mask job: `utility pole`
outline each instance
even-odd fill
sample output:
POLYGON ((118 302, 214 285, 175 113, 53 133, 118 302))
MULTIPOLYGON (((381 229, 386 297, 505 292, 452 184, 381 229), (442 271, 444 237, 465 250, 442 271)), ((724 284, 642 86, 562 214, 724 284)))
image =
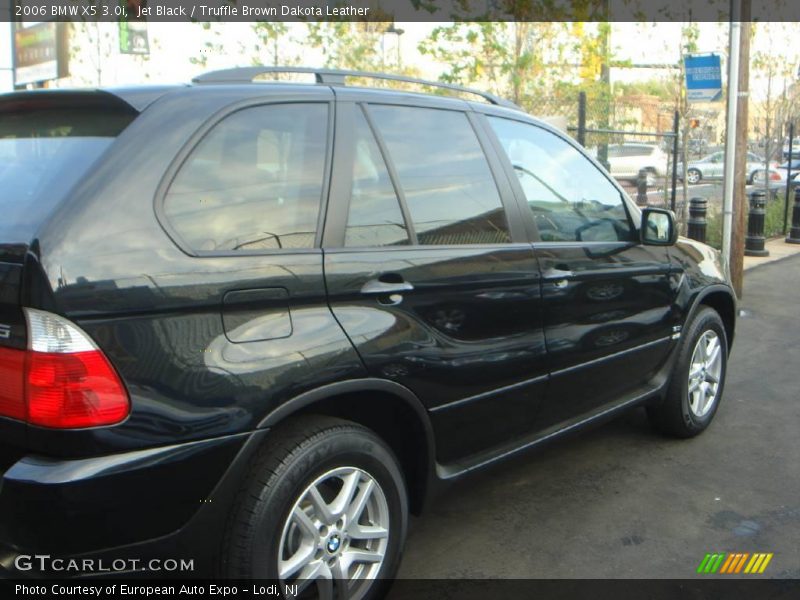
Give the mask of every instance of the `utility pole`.
MULTIPOLYGON (((609 120, 611 107, 610 48, 611 13, 610 0, 604 0, 603 8, 605 21, 600 23, 602 38, 601 45, 603 58, 601 66, 601 80, 603 85, 601 109, 601 113, 599 121, 599 128, 607 130, 610 126, 609 120)), ((608 158, 608 137, 604 136, 599 145, 597 159, 606 169, 610 169, 610 164, 608 158)))
POLYGON ((737 104, 735 139, 734 189, 730 270, 731 278, 737 297, 741 298, 743 290, 743 264, 746 229, 746 216, 748 211, 745 188, 747 175, 746 170, 748 133, 749 77, 751 27, 751 0, 733 0, 740 3, 741 25, 737 104))

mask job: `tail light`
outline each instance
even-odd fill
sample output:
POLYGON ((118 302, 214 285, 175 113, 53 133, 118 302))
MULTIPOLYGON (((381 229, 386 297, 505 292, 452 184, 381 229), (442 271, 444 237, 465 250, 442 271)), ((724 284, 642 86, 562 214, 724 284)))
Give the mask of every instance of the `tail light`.
POLYGON ((0 396, 0 415, 22 420, 38 426, 66 429, 92 427, 115 424, 125 419, 130 411, 129 397, 118 375, 103 353, 84 332, 66 319, 43 311, 25 308, 30 342, 27 350, 0 349, 0 396))
POLYGON ((769 174, 769 179, 772 181, 779 181, 782 179, 781 178, 780 174, 774 171, 770 171, 769 174))

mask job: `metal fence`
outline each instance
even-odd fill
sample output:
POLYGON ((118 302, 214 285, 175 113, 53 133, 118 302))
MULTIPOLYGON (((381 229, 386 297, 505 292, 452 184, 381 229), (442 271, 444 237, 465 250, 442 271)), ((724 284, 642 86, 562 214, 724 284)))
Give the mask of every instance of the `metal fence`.
POLYGON ((603 165, 638 203, 669 207, 682 213, 683 203, 677 196, 678 131, 679 123, 678 115, 662 104, 646 97, 639 102, 601 101, 588 102, 585 92, 578 92, 570 96, 538 98, 529 110, 539 116, 561 125, 603 165))

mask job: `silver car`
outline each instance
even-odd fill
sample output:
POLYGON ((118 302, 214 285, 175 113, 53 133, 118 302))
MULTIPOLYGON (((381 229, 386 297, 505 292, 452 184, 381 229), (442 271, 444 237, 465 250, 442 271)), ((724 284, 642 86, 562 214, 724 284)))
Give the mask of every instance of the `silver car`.
MULTIPOLYGON (((687 180, 689 184, 696 184, 703 180, 723 179, 724 169, 724 151, 719 151, 698 160, 687 163, 687 180)), ((748 151, 746 168, 747 176, 747 182, 752 183, 754 174, 759 170, 764 168, 764 158, 748 151)), ((677 166, 679 178, 682 175, 683 165, 679 162, 677 166)))

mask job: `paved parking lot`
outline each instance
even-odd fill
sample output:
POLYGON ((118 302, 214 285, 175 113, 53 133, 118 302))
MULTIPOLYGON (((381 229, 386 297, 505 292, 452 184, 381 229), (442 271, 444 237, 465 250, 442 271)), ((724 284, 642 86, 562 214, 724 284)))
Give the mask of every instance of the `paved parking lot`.
POLYGON ((740 306, 750 315, 740 319, 723 402, 712 426, 700 437, 685 441, 667 439, 651 432, 641 409, 609 423, 460 482, 442 495, 423 518, 413 520, 400 578, 690 578, 707 552, 771 552, 775 554, 763 577, 800 579, 800 271, 800 255, 747 271, 744 298, 740 306))

